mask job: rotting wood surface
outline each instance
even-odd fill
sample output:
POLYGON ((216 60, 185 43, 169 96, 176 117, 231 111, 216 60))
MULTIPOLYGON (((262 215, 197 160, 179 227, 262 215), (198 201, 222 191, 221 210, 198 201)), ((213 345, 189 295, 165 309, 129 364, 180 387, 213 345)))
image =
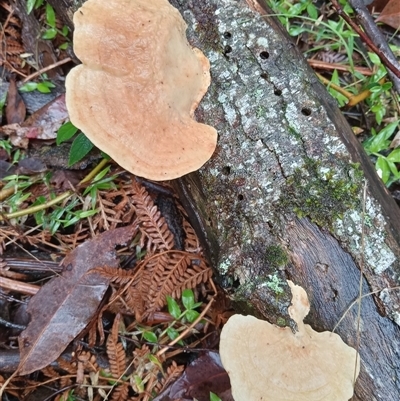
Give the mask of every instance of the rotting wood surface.
MULTIPOLYGON (((222 284, 246 308, 278 324, 287 323, 286 306, 290 296, 284 282, 287 277, 304 287, 309 295, 312 307, 307 322, 319 330, 332 330, 350 305, 358 297, 360 265, 364 259, 365 278, 363 282, 363 293, 395 287, 399 284, 399 256, 400 215, 396 205, 389 196, 342 114, 279 24, 270 18, 264 19, 244 1, 222 0, 209 0, 205 2, 172 2, 181 12, 188 24, 188 35, 192 44, 204 51, 211 63, 212 85, 197 112, 197 119, 218 128, 219 136, 217 152, 200 172, 199 177, 186 177, 180 181, 181 198, 192 205, 222 284), (365 179, 367 183, 366 214, 363 218, 363 188, 365 179), (363 223, 365 233, 363 250, 361 237, 363 223)), ((361 349, 362 367, 353 400, 398 400, 400 392, 400 329, 400 291, 383 290, 374 297, 365 297, 362 302, 361 323, 361 349)), ((357 346, 357 307, 353 306, 336 330, 349 345, 357 346)), ((268 10, 262 7, 261 12, 267 14, 268 10)))
MULTIPOLYGON (((400 213, 385 189, 342 114, 279 24, 272 18, 262 18, 260 14, 270 13, 266 7, 250 0, 217 0, 191 1, 171 0, 172 4, 179 9, 187 23, 189 41, 204 52, 211 62, 212 83, 196 114, 198 120, 214 126, 219 132, 218 148, 212 160, 197 174, 189 175, 178 182, 181 199, 191 214, 223 286, 246 309, 277 324, 290 324, 286 309, 290 301, 290 293, 284 279, 289 278, 307 290, 311 303, 311 312, 306 321, 318 330, 332 330, 353 301, 357 298, 360 262, 365 258, 363 292, 382 290, 376 296, 363 298, 361 317, 361 371, 352 400, 398 400, 400 391, 400 308, 399 291, 382 289, 395 287, 399 282, 399 261, 400 213), (367 182, 366 217, 362 217, 362 199, 364 176, 367 182), (362 222, 365 226, 365 250, 361 245, 362 222)), ((349 345, 356 346, 357 314, 354 306, 335 330, 349 345)), ((58 0, 62 7, 66 0, 58 0)))

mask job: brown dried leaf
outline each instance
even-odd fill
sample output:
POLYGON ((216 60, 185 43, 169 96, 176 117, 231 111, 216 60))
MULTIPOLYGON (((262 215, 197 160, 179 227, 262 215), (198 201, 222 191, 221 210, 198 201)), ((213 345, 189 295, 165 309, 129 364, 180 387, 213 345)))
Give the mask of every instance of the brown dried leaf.
POLYGON ((65 102, 65 94, 62 94, 51 101, 32 114, 21 126, 27 128, 27 130, 25 134, 28 139, 53 139, 57 137, 57 132, 63 123, 68 120, 68 114, 65 102))
POLYGON ((230 392, 230 381, 227 373, 222 366, 218 353, 209 351, 205 353, 188 366, 182 376, 165 391, 157 396, 154 401, 181 399, 183 401, 192 401, 194 398, 200 401, 209 400, 209 395, 210 391, 214 392, 224 401, 234 401, 230 392))
POLYGON ((377 21, 383 22, 388 25, 397 30, 398 29, 400 28, 400 0, 390 0, 382 11, 380 15, 377 19, 377 21))
POLYGON ((15 77, 10 78, 10 83, 7 95, 7 101, 6 112, 7 124, 19 124, 23 122, 25 118, 26 112, 26 108, 24 102, 22 98, 18 92, 16 84, 15 77))
POLYGON ((19 337, 19 344, 21 359, 18 371, 22 375, 27 374, 46 366, 57 358, 67 346, 85 327, 95 312, 108 286, 108 280, 96 272, 89 271, 97 266, 118 266, 118 261, 114 249, 116 245, 125 243, 130 240, 136 230, 134 225, 105 232, 79 246, 65 258, 62 264, 64 268, 62 275, 53 279, 41 288, 37 294, 29 300, 28 311, 31 316, 31 320, 26 330, 23 331, 19 337))

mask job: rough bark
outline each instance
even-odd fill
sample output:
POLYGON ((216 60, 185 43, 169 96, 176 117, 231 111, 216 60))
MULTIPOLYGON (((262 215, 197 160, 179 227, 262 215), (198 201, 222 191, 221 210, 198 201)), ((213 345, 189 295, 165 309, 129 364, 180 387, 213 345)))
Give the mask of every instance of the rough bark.
POLYGON ((273 18, 260 16, 270 13, 263 3, 241 0, 170 0, 179 9, 188 24, 188 38, 193 45, 203 50, 211 63, 212 83, 197 112, 197 120, 215 126, 219 133, 218 148, 212 159, 196 174, 185 177, 176 183, 182 199, 206 245, 208 254, 222 285, 242 308, 276 323, 293 325, 286 312, 291 295, 284 279, 289 278, 307 290, 312 306, 307 322, 319 330, 332 330, 343 317, 336 330, 349 345, 357 346, 357 308, 347 309, 358 298, 360 267, 364 270, 362 293, 376 292, 361 299, 361 373, 356 385, 354 400, 398 400, 400 389, 400 294, 394 288, 399 285, 400 212, 382 184, 342 114, 279 24, 273 18), (367 186, 365 199, 363 195, 364 182, 367 186))
POLYGON ((284 283, 287 277, 307 289, 312 306, 307 322, 319 330, 332 330, 344 315, 336 330, 349 345, 357 346, 357 307, 346 310, 358 297, 360 266, 364 268, 363 294, 377 290, 376 295, 363 297, 361 312, 361 373, 356 386, 354 400, 397 400, 399 396, 400 364, 398 358, 400 346, 399 292, 391 289, 399 285, 399 211, 382 184, 342 114, 279 24, 271 18, 262 18, 257 9, 260 5, 230 0, 208 0, 205 5, 198 2, 171 2, 180 9, 189 26, 188 33, 193 45, 202 49, 211 61, 212 85, 197 114, 198 119, 216 127, 219 133, 218 149, 212 160, 201 170, 197 180, 186 176, 179 184, 185 201, 194 209, 222 284, 247 309, 279 324, 290 324, 286 314, 286 306, 290 296, 284 283), (363 200, 364 181, 367 185, 366 196, 363 200), (367 211, 363 217, 363 203, 367 211))

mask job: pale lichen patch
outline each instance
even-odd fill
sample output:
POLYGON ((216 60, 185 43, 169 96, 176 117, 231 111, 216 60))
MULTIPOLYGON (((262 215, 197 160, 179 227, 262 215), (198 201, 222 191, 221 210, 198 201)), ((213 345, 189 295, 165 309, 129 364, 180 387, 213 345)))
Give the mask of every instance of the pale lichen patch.
POLYGON ((379 207, 369 196, 366 200, 366 215, 364 218, 360 210, 348 210, 341 219, 336 220, 333 227, 338 238, 348 245, 349 249, 354 257, 359 260, 363 259, 366 265, 372 269, 375 273, 380 274, 390 267, 396 261, 396 257, 385 241, 386 237, 385 222, 381 212, 378 210, 379 207), (366 226, 366 222, 374 220, 373 229, 369 230, 366 226), (364 225, 364 250, 361 245, 362 241, 363 223, 364 225))

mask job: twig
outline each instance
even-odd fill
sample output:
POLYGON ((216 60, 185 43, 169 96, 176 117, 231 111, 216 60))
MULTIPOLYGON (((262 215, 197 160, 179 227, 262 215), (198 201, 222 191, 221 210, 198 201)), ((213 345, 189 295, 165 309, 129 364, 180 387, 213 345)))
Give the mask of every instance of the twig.
POLYGON ((358 72, 365 76, 371 76, 375 73, 372 70, 366 67, 350 67, 352 66, 336 63, 330 63, 313 59, 308 59, 307 61, 310 66, 314 68, 318 68, 328 70, 335 70, 348 72, 352 72, 353 70, 358 72))
POLYGON ((25 78, 22 82, 25 83, 42 74, 61 65, 65 64, 73 60, 69 57, 68 57, 64 59, 45 67, 31 74, 25 78))
POLYGON ((339 4, 337 0, 332 0, 332 4, 336 11, 351 27, 360 37, 368 47, 380 57, 383 63, 388 68, 388 73, 399 94, 400 92, 400 67, 396 59, 385 40, 381 32, 377 27, 363 2, 360 0, 349 0, 349 2, 352 6, 365 31, 365 32, 347 15, 339 4))
POLYGON ((10 279, 4 277, 0 277, 0 287, 3 288, 28 295, 35 295, 39 289, 40 288, 39 286, 10 279))
MULTIPOLYGON (((344 312, 339 320, 334 327, 332 331, 332 333, 336 331, 338 327, 349 312, 359 301, 360 297, 357 297, 347 308, 344 312)), ((389 291, 400 290, 400 286, 397 286, 393 287, 387 287, 369 292, 362 295, 361 298, 362 299, 369 296, 377 294, 383 291, 389 291)))
POLYGON ((107 163, 111 160, 103 158, 100 162, 94 169, 79 182, 79 185, 87 182, 93 179, 103 168, 103 167, 107 165, 107 163))
POLYGON ((1 317, 0 318, 0 325, 9 328, 19 330, 25 330, 27 326, 26 325, 22 325, 11 322, 10 322, 6 320, 1 317))
POLYGON ((186 336, 196 325, 203 318, 210 308, 216 297, 212 297, 212 298, 207 305, 194 322, 176 338, 172 341, 166 346, 164 348, 157 352, 156 356, 159 357, 165 353, 169 348, 178 342, 186 336))
MULTIPOLYGON (((365 90, 357 94, 353 94, 344 89, 328 80, 328 79, 317 73, 316 74, 320 80, 329 87, 340 93, 348 99, 348 103, 345 105, 349 107, 354 106, 362 101, 371 95, 371 91, 369 90, 365 90)), ((382 85, 385 81, 385 78, 382 78, 378 83, 382 85)))
POLYGON ((354 374, 353 383, 355 383, 357 376, 357 365, 359 357, 359 353, 361 341, 361 307, 363 286, 364 272, 364 264, 365 242, 365 223, 366 209, 367 187, 367 181, 365 181, 363 191, 363 200, 361 222, 361 252, 360 267, 359 290, 358 304, 357 319, 357 335, 356 350, 357 350, 354 370, 354 374))
POLYGON ((341 87, 340 86, 333 83, 329 80, 318 73, 316 73, 316 74, 320 80, 330 88, 331 88, 338 92, 344 96, 348 99, 352 98, 354 95, 341 87))
POLYGON ((64 193, 46 203, 28 208, 23 210, 20 210, 16 212, 6 214, 2 216, 0 216, 0 221, 4 220, 5 219, 11 219, 24 216, 30 214, 32 214, 45 209, 49 208, 49 207, 54 205, 69 197, 73 194, 71 191, 68 191, 64 193))

